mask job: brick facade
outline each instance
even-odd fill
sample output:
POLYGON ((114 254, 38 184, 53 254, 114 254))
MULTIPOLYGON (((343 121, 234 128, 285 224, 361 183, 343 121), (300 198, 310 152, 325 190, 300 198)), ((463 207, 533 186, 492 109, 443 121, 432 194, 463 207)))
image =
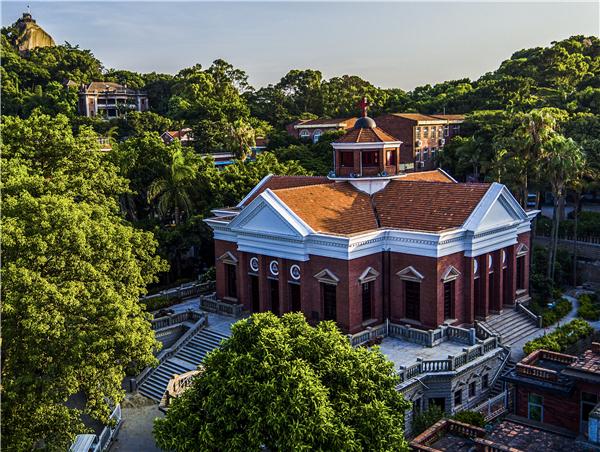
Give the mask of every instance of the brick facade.
MULTIPOLYGON (((256 310, 252 300, 252 284, 258 280, 258 305, 260 311, 274 310, 279 314, 292 311, 291 284, 300 284, 300 308, 311 322, 317 322, 325 317, 321 282, 314 276, 326 269, 339 280, 336 285, 336 320, 342 330, 351 333, 364 330, 366 326, 383 322, 387 318, 396 323, 410 323, 427 328, 434 328, 447 321, 457 324, 471 323, 477 318, 484 318, 527 294, 528 284, 517 294, 516 283, 516 251, 521 243, 529 245, 529 233, 519 235, 518 244, 484 254, 475 258, 466 257, 461 252, 438 258, 388 252, 381 252, 350 260, 337 259, 313 255, 303 262, 239 252, 235 243, 215 239, 216 271, 217 275, 216 284, 217 297, 223 300, 241 303, 250 313, 256 310), (411 266, 421 276, 418 320, 406 319, 406 281, 397 273, 411 266), (362 292, 363 287, 359 277, 370 267, 377 275, 370 286, 372 291, 371 316, 363 318, 362 292), (451 266, 458 272, 453 284, 454 290, 450 318, 445 318, 444 307, 445 302, 443 277, 451 266), (234 256, 236 276, 236 300, 229 298, 226 265, 231 265, 229 256, 234 256), (300 278, 297 282, 290 274, 290 267, 295 264, 300 267, 300 278), (250 266, 250 261, 254 256, 258 259, 259 270, 255 273, 250 266), (273 306, 273 284, 277 284, 278 306, 273 306), (272 260, 277 263, 279 274, 274 276, 270 267, 272 260), (476 299, 476 280, 479 279, 479 300, 476 299), (478 261, 476 274, 474 272, 474 260, 478 261), (489 267, 489 256, 493 258, 489 267), (503 263, 503 253, 507 256, 503 263)), ((529 253, 524 255, 526 271, 529 266, 529 253)))

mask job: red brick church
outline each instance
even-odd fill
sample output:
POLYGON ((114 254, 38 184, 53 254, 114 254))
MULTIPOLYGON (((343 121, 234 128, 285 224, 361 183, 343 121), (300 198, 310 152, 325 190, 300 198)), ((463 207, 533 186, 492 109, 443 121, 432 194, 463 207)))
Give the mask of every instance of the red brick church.
POLYGON ((366 104, 362 116, 345 135, 333 143, 334 169, 328 177, 284 176, 267 176, 235 207, 214 210, 215 217, 205 220, 214 231, 217 279, 216 299, 226 303, 241 304, 249 312, 272 311, 278 314, 301 310, 311 322, 334 319, 344 332, 353 333, 387 320, 432 329, 444 323, 456 325, 472 323, 517 302, 528 299, 528 273, 530 253, 530 223, 537 212, 526 212, 503 184, 460 184, 441 170, 404 174, 399 167, 400 141, 378 128, 374 120, 366 116, 366 104))

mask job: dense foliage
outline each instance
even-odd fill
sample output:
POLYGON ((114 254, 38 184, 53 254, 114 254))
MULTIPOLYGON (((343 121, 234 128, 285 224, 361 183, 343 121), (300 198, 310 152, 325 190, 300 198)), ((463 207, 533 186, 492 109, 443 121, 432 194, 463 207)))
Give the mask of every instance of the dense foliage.
POLYGON ((590 294, 585 294, 581 295, 578 299, 579 304, 578 315, 580 317, 587 320, 594 321, 600 320, 600 297, 597 292, 590 294))
POLYGON ((156 243, 151 234, 133 228, 119 216, 116 196, 127 190, 126 180, 117 175, 116 168, 98 152, 94 134, 87 129, 73 136, 67 117, 60 115, 52 117, 35 112, 27 119, 4 117, 2 124, 2 229, 3 233, 2 300, 2 444, 8 450, 27 450, 42 447, 52 450, 66 450, 75 434, 85 432, 82 414, 101 421, 107 421, 111 404, 118 403, 124 395, 120 385, 128 370, 140 369, 154 361, 152 351, 158 346, 138 298, 155 279, 156 273, 165 269, 165 263, 155 255, 156 243))
POLYGON ((553 332, 530 341, 525 344, 523 351, 527 355, 536 350, 542 349, 550 351, 561 352, 565 352, 568 346, 575 344, 579 340, 588 337, 594 331, 590 324, 583 320, 579 319, 575 319, 567 324, 556 328, 553 332))
POLYGON ((547 327, 554 324, 569 314, 572 308, 572 303, 565 298, 560 297, 558 300, 551 302, 548 300, 544 301, 537 298, 531 301, 528 307, 534 313, 542 316, 542 326, 547 327))
POLYGON ((165 418, 156 420, 155 435, 160 448, 177 451, 212 450, 327 450, 361 451, 366 450, 407 450, 403 428, 403 414, 409 405, 395 389, 397 379, 392 364, 379 351, 352 347, 332 321, 321 322, 315 327, 309 326, 303 315, 298 313, 286 314, 280 318, 271 313, 261 313, 233 324, 231 337, 205 359, 203 369, 190 388, 174 401, 165 418))

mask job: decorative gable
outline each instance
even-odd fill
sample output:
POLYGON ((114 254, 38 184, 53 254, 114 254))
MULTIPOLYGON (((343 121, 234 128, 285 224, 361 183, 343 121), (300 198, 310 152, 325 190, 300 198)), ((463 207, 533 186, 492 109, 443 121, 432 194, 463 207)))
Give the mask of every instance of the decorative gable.
POLYGON ((411 266, 410 266, 396 273, 401 279, 410 281, 421 282, 424 278, 424 276, 413 267, 411 266))
POLYGON ((240 229, 271 234, 297 236, 298 234, 291 225, 287 222, 273 209, 265 203, 258 206, 236 225, 240 229))
POLYGON ((453 266, 449 266, 443 274, 441 278, 443 282, 449 282, 455 280, 459 277, 461 273, 453 266))
POLYGON ((222 262, 228 264, 237 265, 238 261, 238 259, 230 252, 228 251, 222 255, 217 259, 221 261, 222 262))
POLYGON ((518 247, 517 245, 516 255, 519 256, 525 255, 529 252, 529 248, 524 244, 523 243, 519 243, 518 247))
POLYGON ((324 269, 313 276, 321 283, 336 285, 338 284, 340 280, 334 273, 327 269, 324 269))
POLYGON ((367 283, 371 281, 373 281, 381 274, 371 267, 367 267, 369 268, 365 269, 358 279, 359 280, 361 284, 367 283))

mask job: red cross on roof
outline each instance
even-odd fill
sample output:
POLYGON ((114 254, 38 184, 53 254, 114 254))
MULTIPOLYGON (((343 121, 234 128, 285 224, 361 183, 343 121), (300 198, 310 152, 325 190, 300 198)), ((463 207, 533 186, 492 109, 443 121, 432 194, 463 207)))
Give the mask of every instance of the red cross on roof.
POLYGON ((367 115, 367 110, 370 105, 368 101, 367 100, 366 96, 363 96, 363 97, 359 103, 358 105, 361 109, 361 113, 362 117, 366 117, 367 115))

